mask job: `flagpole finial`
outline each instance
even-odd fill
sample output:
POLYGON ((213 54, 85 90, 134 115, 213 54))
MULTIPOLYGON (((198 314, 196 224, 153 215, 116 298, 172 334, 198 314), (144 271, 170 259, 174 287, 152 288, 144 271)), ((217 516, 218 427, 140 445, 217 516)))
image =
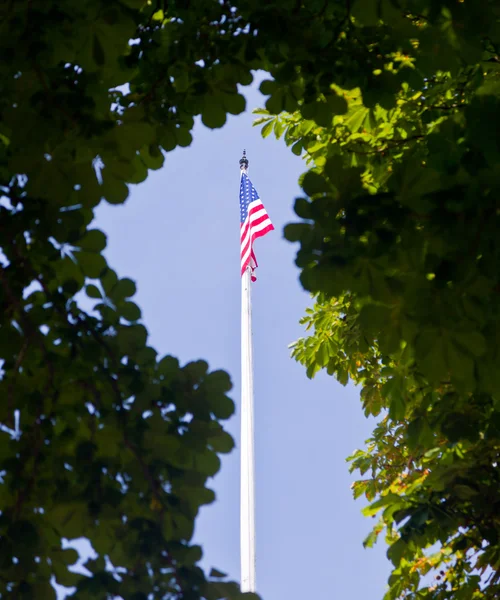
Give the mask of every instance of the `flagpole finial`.
POLYGON ((239 162, 240 166, 240 169, 246 171, 248 168, 249 162, 246 156, 246 150, 243 150, 243 155, 239 162))

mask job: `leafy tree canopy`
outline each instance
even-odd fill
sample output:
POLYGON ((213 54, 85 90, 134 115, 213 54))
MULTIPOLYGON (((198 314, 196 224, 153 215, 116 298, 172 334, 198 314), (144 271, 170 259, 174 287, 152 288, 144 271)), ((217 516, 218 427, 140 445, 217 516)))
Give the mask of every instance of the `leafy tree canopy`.
POLYGON ((46 600, 56 597, 50 581, 76 589, 74 597, 84 599, 121 597, 127 600, 238 597, 238 585, 226 582, 216 570, 208 580, 198 565, 202 549, 190 542, 198 509, 215 498, 206 481, 219 470, 220 454, 232 450, 233 442, 220 423, 234 412, 228 375, 221 371, 210 371, 203 360, 181 366, 173 356, 160 357, 148 344, 140 310, 132 299, 137 289, 131 279, 118 277, 102 255, 107 235, 92 226, 93 210, 103 198, 113 204, 125 202, 130 184, 144 181, 149 170, 162 167, 165 152, 190 143, 194 116, 200 114, 208 127, 222 126, 228 113, 240 113, 245 104, 235 85, 251 81, 250 66, 233 56, 240 19, 229 6, 214 2, 179 3, 165 10, 142 0, 33 1, 0 3, 0 299, 0 355, 2 359, 0 423, 0 598, 46 600), (77 551, 63 548, 62 540, 88 537, 98 557, 85 563, 90 576, 73 573, 69 568, 78 558, 77 551), (95 312, 85 312, 76 299, 82 292, 95 301, 95 312))
MULTIPOLYGON (((311 168, 301 179, 305 197, 297 199, 295 209, 300 221, 285 227, 286 239, 300 244, 297 260, 304 287, 316 295, 316 304, 302 320, 310 333, 293 346, 293 355, 305 366, 310 377, 323 368, 345 385, 349 379, 360 385, 364 413, 381 418, 365 448, 350 456, 351 468, 364 477, 354 484, 354 497, 365 496, 370 503, 363 513, 380 519, 364 543, 370 547, 385 529, 393 569, 385 599, 480 600, 500 597, 500 476, 498 466, 500 450, 500 323, 499 232, 500 202, 500 6, 497 2, 365 0, 346 4, 346 19, 339 27, 334 51, 327 48, 318 58, 317 83, 325 83, 319 94, 300 96, 297 107, 279 115, 272 97, 258 119, 264 137, 273 132, 307 160, 311 168)), ((276 82, 268 82, 261 89, 274 94, 276 82)))

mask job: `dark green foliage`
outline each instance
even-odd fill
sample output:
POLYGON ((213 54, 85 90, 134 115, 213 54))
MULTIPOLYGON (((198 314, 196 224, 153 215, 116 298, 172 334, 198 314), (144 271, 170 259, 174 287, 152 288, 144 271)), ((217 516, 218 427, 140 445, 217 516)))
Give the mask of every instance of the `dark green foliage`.
MULTIPOLYGON (((132 299, 137 289, 133 280, 118 277, 101 254, 106 245, 106 234, 92 227, 93 209, 103 198, 112 204, 126 201, 129 184, 144 181, 149 170, 162 167, 164 151, 189 144, 194 115, 201 113, 209 126, 223 125, 227 112, 235 114, 244 110, 244 98, 237 93, 236 82, 250 82, 249 68, 214 65, 210 58, 217 34, 208 19, 203 28, 213 41, 191 44, 200 28, 193 20, 176 23, 142 0, 65 2, 50 0, 43 2, 4 2, 0 7, 0 241, 3 257, 0 272, 0 343, 3 371, 1 379, 0 432, 0 598, 46 600, 56 597, 50 583, 52 576, 61 585, 76 587, 75 598, 219 598, 239 595, 237 585, 206 578, 198 565, 202 550, 190 542, 198 509, 215 498, 206 481, 220 469, 219 454, 231 451, 234 443, 219 422, 231 416, 235 405, 226 395, 232 385, 224 372, 210 372, 203 361, 182 366, 172 357, 158 358, 140 321, 141 312, 132 299), (75 550, 62 550, 62 538, 88 537, 98 557, 86 563, 90 577, 67 570, 79 558, 75 550), (83 311, 74 298, 82 288, 96 303, 97 318, 83 311), (106 559, 121 573, 118 579, 106 567, 106 559), (20 417, 19 435, 14 435, 16 414, 20 417), (206 69, 194 64, 203 57, 206 69)), ((221 19, 227 9, 212 5, 213 19, 221 19)))
MULTIPOLYGON (((364 413, 382 418, 366 448, 350 457, 352 469, 368 477, 354 484, 355 497, 364 494, 371 503, 364 513, 382 516, 365 543, 371 546, 384 528, 390 546, 388 555, 394 566, 386 599, 470 600, 493 599, 500 595, 500 531, 499 510, 500 406, 499 349, 500 317, 500 242, 498 221, 500 214, 500 5, 492 1, 430 1, 354 0, 335 30, 338 42, 318 55, 314 84, 300 66, 302 88, 309 91, 294 110, 273 117, 273 106, 259 112, 264 136, 272 131, 308 161, 312 169, 301 179, 306 198, 297 200, 296 213, 303 221, 286 226, 285 237, 300 244, 297 260, 304 287, 315 294, 318 302, 304 319, 311 335, 295 343, 293 355, 306 366, 310 378, 322 368, 345 385, 349 379, 360 384, 364 413), (331 93, 346 101, 346 106, 327 105, 331 93)), ((265 91, 273 98, 282 87, 269 85, 265 91)))

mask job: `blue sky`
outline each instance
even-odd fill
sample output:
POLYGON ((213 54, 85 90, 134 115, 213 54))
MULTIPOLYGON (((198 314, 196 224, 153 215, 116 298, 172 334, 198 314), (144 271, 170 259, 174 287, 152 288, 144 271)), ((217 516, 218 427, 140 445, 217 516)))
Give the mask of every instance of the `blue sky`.
MULTIPOLYGON (((120 275, 133 278, 139 284, 136 300, 143 310, 143 320, 150 333, 150 343, 162 354, 173 354, 185 362, 203 357, 213 369, 222 368, 230 372, 234 385, 232 396, 238 405, 240 386, 240 287, 239 264, 239 159, 245 147, 250 161, 249 175, 277 229, 255 243, 259 263, 258 280, 252 287, 255 395, 257 539, 257 587, 264 600, 340 599, 353 600, 382 599, 389 570, 383 545, 367 551, 361 545, 373 522, 361 516, 362 503, 353 501, 345 458, 369 436, 372 424, 364 418, 356 389, 342 387, 332 378, 322 374, 309 382, 302 367, 289 358, 288 344, 303 334, 298 322, 310 300, 300 285, 294 261, 296 248, 282 238, 283 226, 294 219, 293 201, 301 193, 296 181, 307 165, 280 141, 260 138, 260 128, 254 128, 251 110, 264 102, 255 85, 246 89, 247 113, 230 119, 221 130, 211 131, 197 123, 192 146, 169 153, 162 170, 151 173, 147 181, 133 188, 124 206, 101 205, 95 223, 108 234, 107 259, 120 275)), ((195 537, 204 549, 204 567, 214 566, 239 580, 239 449, 223 459, 222 470, 212 482, 218 498, 214 504, 204 508, 198 520, 195 537)), ((238 445, 240 411, 227 425, 238 445)))

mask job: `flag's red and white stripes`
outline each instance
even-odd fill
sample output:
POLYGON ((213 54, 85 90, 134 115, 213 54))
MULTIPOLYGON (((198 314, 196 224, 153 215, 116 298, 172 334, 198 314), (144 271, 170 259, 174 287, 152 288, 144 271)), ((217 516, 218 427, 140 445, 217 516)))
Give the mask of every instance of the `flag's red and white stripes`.
POLYGON ((275 229, 260 199, 251 202, 248 206, 248 212, 245 220, 241 225, 241 274, 243 274, 249 265, 252 272, 252 281, 256 281, 253 272, 257 266, 257 262, 253 249, 253 243, 255 239, 263 236, 270 231, 275 229))

